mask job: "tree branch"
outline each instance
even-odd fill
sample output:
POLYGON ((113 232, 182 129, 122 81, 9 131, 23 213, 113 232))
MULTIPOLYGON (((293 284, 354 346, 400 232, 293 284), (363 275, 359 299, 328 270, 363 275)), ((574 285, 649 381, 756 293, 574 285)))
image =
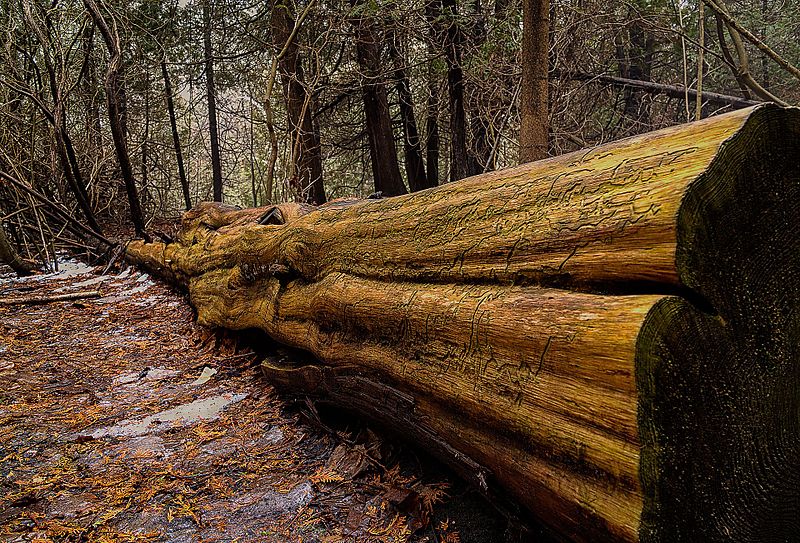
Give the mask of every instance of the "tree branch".
POLYGON ((779 65, 779 66, 799 80, 800 80, 800 70, 783 58, 730 15, 722 0, 703 0, 703 2, 713 9, 725 22, 730 28, 734 29, 779 65))
MULTIPOLYGON (((697 100, 698 92, 692 89, 686 89, 682 86, 673 85, 625 78, 601 74, 592 74, 580 72, 563 72, 556 70, 549 75, 555 78, 583 81, 597 81, 617 86, 626 86, 640 89, 651 94, 663 94, 675 98, 684 99, 687 93, 690 100, 697 100)), ((709 103, 732 107, 738 109, 752 106, 761 102, 712 92, 704 91, 701 98, 709 103)))

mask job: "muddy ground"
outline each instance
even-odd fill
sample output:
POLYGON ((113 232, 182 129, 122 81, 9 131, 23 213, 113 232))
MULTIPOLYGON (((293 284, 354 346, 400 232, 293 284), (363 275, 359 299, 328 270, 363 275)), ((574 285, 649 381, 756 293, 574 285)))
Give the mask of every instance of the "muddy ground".
POLYGON ((259 358, 276 345, 261 345, 257 355, 237 337, 204 329, 194 323, 193 313, 183 297, 132 268, 117 269, 105 276, 76 262, 66 262, 59 273, 19 280, 0 267, 0 300, 97 290, 101 297, 40 305, 0 305, 0 541, 183 542, 341 542, 506 542, 507 523, 488 504, 430 459, 341 414, 321 414, 313 405, 277 394, 259 372, 259 358))

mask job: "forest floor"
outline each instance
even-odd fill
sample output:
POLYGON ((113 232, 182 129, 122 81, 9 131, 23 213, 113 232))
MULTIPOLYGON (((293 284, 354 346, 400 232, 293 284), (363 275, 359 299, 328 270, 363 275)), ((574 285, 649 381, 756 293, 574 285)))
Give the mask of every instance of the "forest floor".
POLYGON ((236 338, 199 327, 185 298, 130 267, 103 276, 75 262, 65 264, 61 273, 18 279, 0 270, 0 300, 98 290, 99 298, 38 305, 0 305, 0 541, 5 542, 237 541, 292 542, 372 541, 379 542, 502 542, 504 524, 487 504, 431 462, 360 425, 322 422, 313 406, 294 403, 273 391, 260 373, 258 356, 236 338))

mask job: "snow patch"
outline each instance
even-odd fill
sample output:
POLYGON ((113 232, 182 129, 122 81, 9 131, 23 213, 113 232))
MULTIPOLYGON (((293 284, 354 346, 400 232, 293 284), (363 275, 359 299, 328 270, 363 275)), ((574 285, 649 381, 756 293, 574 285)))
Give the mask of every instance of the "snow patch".
POLYGON ((175 425, 182 426, 188 426, 200 421, 212 421, 218 419, 221 413, 225 408, 246 398, 249 394, 232 394, 225 394, 191 402, 138 420, 130 419, 124 420, 113 426, 99 429, 90 434, 94 439, 110 436, 133 437, 162 432, 175 425))

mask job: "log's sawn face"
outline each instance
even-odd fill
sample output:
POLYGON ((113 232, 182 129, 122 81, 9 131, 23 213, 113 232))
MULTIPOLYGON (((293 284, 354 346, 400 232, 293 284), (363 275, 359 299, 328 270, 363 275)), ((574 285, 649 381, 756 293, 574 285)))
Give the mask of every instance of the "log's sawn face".
POLYGON ((800 217, 800 113, 766 105, 395 198, 372 201, 335 203, 316 208, 288 204, 254 211, 204 203, 185 215, 178 241, 170 244, 132 242, 127 257, 188 288, 201 323, 237 329, 260 328, 279 341, 311 351, 320 363, 296 368, 264 365, 273 382, 351 408, 392 426, 423 444, 485 490, 503 487, 560 536, 578 541, 784 541, 800 537, 800 368, 798 364, 800 217))
POLYGON ((642 444, 641 475, 646 503, 639 534, 647 541, 691 540, 714 541, 791 541, 800 539, 800 304, 800 120, 798 110, 767 107, 754 110, 741 130, 724 142, 711 166, 689 187, 678 215, 676 262, 680 280, 706 303, 692 303, 684 297, 661 300, 651 311, 640 335, 637 351, 637 385, 640 397, 639 427, 642 444))

